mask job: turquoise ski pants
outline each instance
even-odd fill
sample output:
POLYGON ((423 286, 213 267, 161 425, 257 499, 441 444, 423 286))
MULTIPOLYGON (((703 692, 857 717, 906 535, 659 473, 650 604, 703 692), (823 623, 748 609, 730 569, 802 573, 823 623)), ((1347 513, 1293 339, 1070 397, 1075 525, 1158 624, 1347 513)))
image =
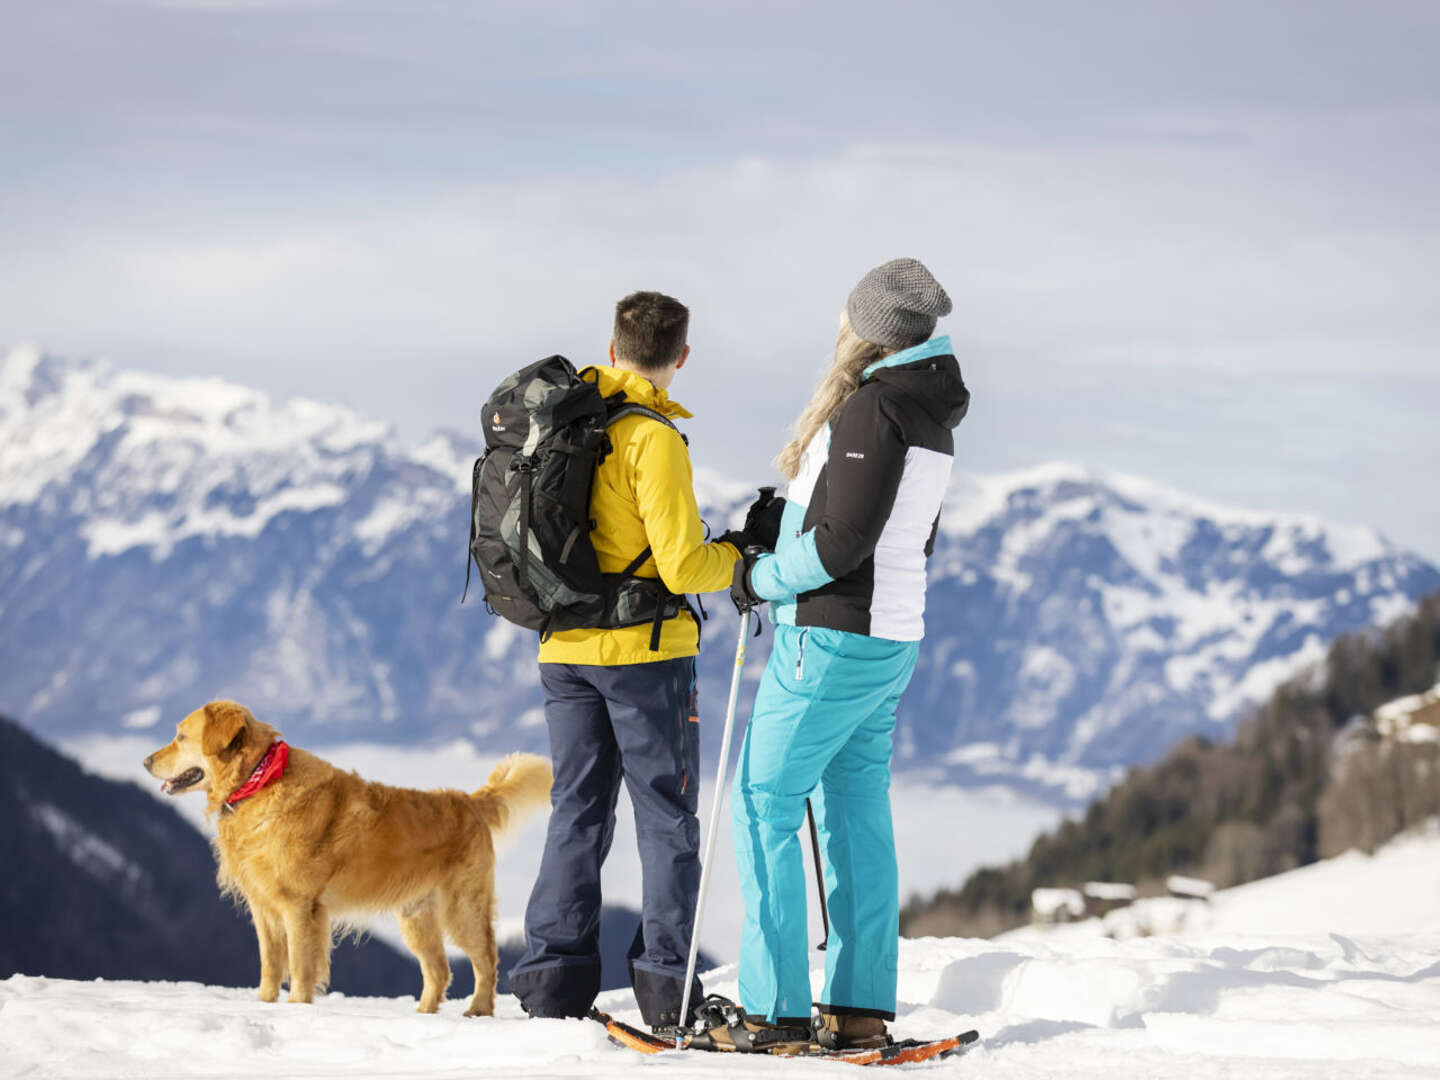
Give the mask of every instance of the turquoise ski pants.
POLYGON ((812 1000, 808 966, 807 901, 803 863, 805 849, 798 835, 805 822, 807 796, 812 802, 821 845, 830 922, 824 986, 819 1002, 826 1010, 894 1018, 898 957, 898 878, 889 795, 892 738, 897 704, 914 670, 919 643, 890 641, 824 628, 779 625, 743 743, 732 799, 735 846, 745 913, 739 965, 739 996, 742 1007, 757 1018, 809 1021, 812 1000))

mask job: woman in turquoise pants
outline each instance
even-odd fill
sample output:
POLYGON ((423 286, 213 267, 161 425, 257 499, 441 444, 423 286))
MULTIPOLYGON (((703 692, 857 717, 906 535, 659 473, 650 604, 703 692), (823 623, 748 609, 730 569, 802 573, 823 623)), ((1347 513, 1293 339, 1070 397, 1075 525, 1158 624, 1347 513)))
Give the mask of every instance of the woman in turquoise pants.
POLYGON ((914 259, 896 259, 869 272, 849 295, 833 362, 777 463, 790 481, 779 540, 774 554, 751 553, 736 570, 736 604, 774 603, 775 641, 746 733, 732 798, 736 852, 745 907, 738 996, 753 1027, 810 1028, 812 1007, 801 830, 807 797, 813 805, 821 844, 831 926, 815 1036, 826 1046, 882 1045, 896 1006, 899 886, 889 798, 890 766, 897 705, 913 672, 923 631, 925 572, 953 459, 953 430, 965 413, 969 399, 947 337, 932 338, 938 316, 950 312, 950 300, 926 268, 914 259))

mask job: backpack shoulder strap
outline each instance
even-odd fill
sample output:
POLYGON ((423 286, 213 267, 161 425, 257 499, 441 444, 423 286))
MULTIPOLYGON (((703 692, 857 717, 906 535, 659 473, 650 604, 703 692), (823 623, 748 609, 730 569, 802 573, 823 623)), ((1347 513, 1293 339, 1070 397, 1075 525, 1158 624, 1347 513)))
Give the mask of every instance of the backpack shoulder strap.
POLYGON ((612 425, 622 418, 629 415, 642 415, 660 422, 678 432, 678 427, 665 415, 649 407, 621 400, 612 406, 607 400, 607 408, 606 427, 612 425))

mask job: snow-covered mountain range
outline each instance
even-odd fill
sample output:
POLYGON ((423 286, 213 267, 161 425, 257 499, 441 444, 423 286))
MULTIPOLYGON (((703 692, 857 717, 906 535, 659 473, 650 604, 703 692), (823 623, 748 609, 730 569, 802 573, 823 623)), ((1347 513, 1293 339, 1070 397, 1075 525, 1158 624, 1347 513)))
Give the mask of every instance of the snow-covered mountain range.
MULTIPOLYGON (((544 747, 533 635, 487 615, 476 600, 457 606, 464 570, 470 464, 479 444, 450 433, 410 447, 385 425, 337 406, 305 400, 278 402, 233 383, 124 372, 18 347, 0 363, 0 707, 53 737, 171 723, 204 699, 234 695, 302 741, 471 739, 480 748, 544 747)), ((1387 621, 1440 583, 1440 570, 1364 528, 1219 506, 1128 478, 1057 464, 1003 476, 956 475, 931 568, 927 644, 900 716, 898 763, 961 780, 998 779, 1081 799, 1117 766, 1147 760, 1188 732, 1223 734, 1236 715, 1343 633, 1387 621)), ((702 657, 702 694, 717 738, 736 624, 727 600, 714 597, 702 657)), ((701 461, 697 484, 707 519, 719 531, 741 514, 753 487, 706 472, 701 461)), ((748 674, 757 679, 765 644, 757 641, 748 674)))

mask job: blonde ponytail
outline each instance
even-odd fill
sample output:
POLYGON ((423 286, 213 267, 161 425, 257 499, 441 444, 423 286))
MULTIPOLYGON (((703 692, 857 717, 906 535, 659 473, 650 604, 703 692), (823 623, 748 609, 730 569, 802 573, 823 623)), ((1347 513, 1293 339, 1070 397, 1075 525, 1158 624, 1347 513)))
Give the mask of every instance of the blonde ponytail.
POLYGON ((867 366, 892 354, 897 350, 860 339, 851 326, 848 316, 843 314, 833 362, 819 383, 809 403, 794 424, 794 436, 776 458, 775 464, 787 481, 793 480, 799 471, 806 448, 814 436, 825 427, 859 386, 862 373, 867 366))

